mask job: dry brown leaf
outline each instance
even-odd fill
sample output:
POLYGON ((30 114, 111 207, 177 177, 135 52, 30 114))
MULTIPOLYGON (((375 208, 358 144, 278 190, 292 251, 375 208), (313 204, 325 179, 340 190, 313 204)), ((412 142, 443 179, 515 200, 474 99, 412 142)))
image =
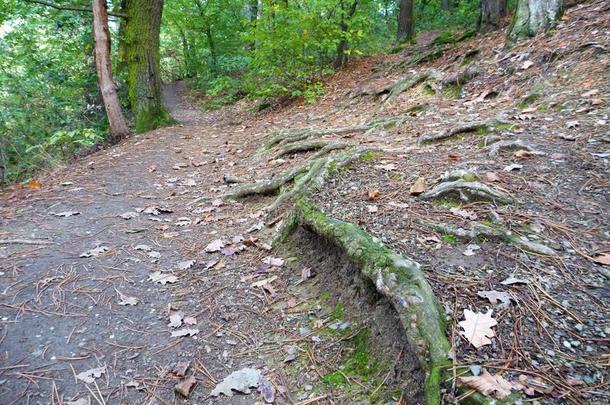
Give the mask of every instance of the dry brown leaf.
POLYGON ((426 188, 425 179, 424 177, 419 177, 410 188, 410 194, 413 195, 418 195, 424 192, 426 188))
POLYGON ((526 150, 518 150, 514 152, 514 156, 517 158, 526 158, 531 156, 534 154, 530 151, 526 150))
POLYGON ((197 381, 194 376, 193 377, 192 375, 187 378, 181 382, 179 383, 174 387, 175 391, 184 397, 188 397, 191 391, 197 382, 197 381))
POLYGON ((495 333, 491 328, 497 324, 497 322, 491 315, 493 311, 489 310, 486 314, 480 313, 476 313, 465 308, 464 313, 465 320, 458 323, 464 329, 459 333, 463 336, 477 349, 485 345, 491 344, 490 338, 494 337, 495 333))
POLYGON ((591 258, 592 261, 596 263, 606 265, 610 265, 610 253, 598 253, 596 256, 591 258))
POLYGON ((499 176, 496 173, 492 172, 487 172, 485 176, 487 181, 494 182, 499 182, 500 180, 499 176))
POLYGON ((490 375, 487 371, 483 371, 482 375, 469 377, 460 377, 460 382, 476 390, 485 395, 492 395, 499 399, 503 399, 510 395, 513 388, 515 388, 511 383, 506 380, 500 375, 490 375))
POLYGON ((27 183, 27 187, 31 189, 38 190, 40 190, 42 187, 42 183, 34 178, 27 183))
POLYGON ((534 62, 528 60, 524 62, 523 63, 521 67, 524 71, 525 70, 529 68, 534 65, 534 62))
POLYGON ((380 194, 380 190, 378 189, 372 189, 368 191, 368 197, 369 201, 374 201, 378 199, 380 194))

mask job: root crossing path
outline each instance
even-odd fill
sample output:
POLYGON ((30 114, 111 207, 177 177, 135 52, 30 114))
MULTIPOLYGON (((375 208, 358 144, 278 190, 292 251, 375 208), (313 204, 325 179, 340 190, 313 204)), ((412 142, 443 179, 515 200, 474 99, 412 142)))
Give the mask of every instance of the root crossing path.
POLYGON ((195 403, 253 404, 263 394, 277 403, 296 403, 325 395, 313 392, 296 393, 304 385, 289 371, 273 368, 288 356, 297 357, 295 344, 312 340, 313 331, 299 326, 310 321, 287 313, 298 303, 285 290, 301 280, 301 270, 292 269, 286 260, 271 255, 269 240, 258 234, 263 226, 259 205, 224 202, 221 197, 227 189, 223 177, 228 173, 255 180, 251 159, 261 142, 234 110, 205 114, 181 96, 185 86, 176 83, 165 90, 168 107, 181 124, 133 137, 112 148, 98 152, 40 178, 41 189, 13 189, 1 194, 2 219, 0 231, 0 270, 1 289, 0 302, 0 397, 3 404, 71 403, 134 404, 183 404, 185 394, 195 403), (262 378, 251 385, 251 395, 211 396, 213 388, 229 374, 245 368, 256 370, 262 378))

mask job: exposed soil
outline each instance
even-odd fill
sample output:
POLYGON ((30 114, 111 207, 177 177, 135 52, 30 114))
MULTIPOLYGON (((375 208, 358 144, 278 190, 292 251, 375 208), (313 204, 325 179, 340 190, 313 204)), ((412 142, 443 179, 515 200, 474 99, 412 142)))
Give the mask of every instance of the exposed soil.
MULTIPOLYGON (((400 253, 421 263, 447 313, 456 376, 481 367, 512 381, 525 374, 543 387, 530 397, 545 403, 603 403, 608 401, 609 271, 598 255, 610 252, 610 165, 608 156, 610 81, 610 14, 604 1, 592 1, 569 9, 557 30, 505 51, 502 31, 439 47, 428 61, 414 65, 408 61, 430 49, 430 41, 391 56, 366 58, 352 63, 326 82, 327 94, 314 105, 294 104, 278 110, 253 113, 251 102, 243 101, 218 111, 203 113, 184 96, 184 84, 167 87, 166 102, 180 124, 137 136, 39 178, 42 189, 14 187, 0 195, 0 240, 27 240, 30 244, 1 244, 0 403, 62 403, 90 396, 92 403, 161 404, 187 402, 173 390, 184 378, 171 371, 178 362, 189 361, 188 375, 194 375, 198 382, 187 401, 237 404, 263 401, 258 393, 211 399, 210 390, 227 375, 244 367, 256 367, 277 391, 275 403, 354 403, 374 400, 413 403, 422 397, 414 382, 422 381, 387 304, 354 277, 355 269, 335 248, 302 232, 294 238, 295 247, 274 252, 267 249, 288 210, 281 210, 268 219, 261 210, 275 198, 253 196, 238 202, 223 201, 222 195, 238 186, 222 180, 227 173, 245 181, 268 179, 304 162, 313 152, 274 158, 277 150, 259 151, 271 130, 294 128, 320 129, 359 125, 381 117, 406 116, 406 121, 396 126, 320 138, 380 147, 380 151, 337 173, 311 196, 327 214, 357 224, 400 253), (505 205, 449 197, 425 201, 408 192, 420 176, 430 191, 444 172, 465 169, 478 175, 482 183, 508 194, 514 201, 505 205), (460 239, 421 221, 466 228, 474 221, 509 230, 525 240, 550 247, 556 255, 539 255, 497 238, 460 239), (491 308, 497 323, 491 343, 477 350, 458 332, 465 308, 481 313, 491 308), (417 144, 417 138, 502 114, 502 124, 433 143, 417 144), (395 82, 430 69, 443 80, 425 81, 384 103, 384 97, 395 82), (360 330, 368 330, 367 349, 378 369, 353 374, 353 357, 363 341, 360 330), (540 153, 523 153, 521 148, 490 153, 497 141, 520 141, 540 153), (508 304, 494 304, 477 293, 493 290, 511 294, 508 304), (197 320, 196 325, 169 326, 170 316, 178 311, 197 320), (105 365, 105 371, 89 385, 75 375, 105 365), (207 245, 220 238, 226 250, 206 253, 207 245), (172 331, 197 328, 193 336, 171 337, 172 331), (159 284, 149 277, 176 276, 175 283, 159 284), (137 305, 119 305, 130 297, 137 299, 137 305), (473 76, 462 74, 471 66, 479 72, 473 76), (316 276, 301 277, 307 266, 316 276), (501 284, 509 277, 520 279, 514 284, 501 284), (101 246, 87 258, 81 254, 101 246), (503 170, 514 163, 521 169, 503 170)), ((451 404, 459 399, 448 382, 444 400, 451 404)))

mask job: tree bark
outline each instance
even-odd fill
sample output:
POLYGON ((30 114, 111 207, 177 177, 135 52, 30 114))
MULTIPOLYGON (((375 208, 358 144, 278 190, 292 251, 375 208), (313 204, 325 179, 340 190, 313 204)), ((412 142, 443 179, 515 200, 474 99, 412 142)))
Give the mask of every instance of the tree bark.
POLYGON ((441 10, 445 11, 449 11, 450 9, 450 5, 449 0, 441 0, 441 10))
POLYGON ((485 33, 499 29, 501 14, 501 2, 504 0, 480 0, 480 12, 478 24, 478 31, 485 33))
POLYGON ((413 8, 414 4, 413 0, 400 0, 398 18, 398 24, 397 41, 400 43, 413 39, 415 34, 414 25, 413 12, 413 8))
POLYGON ((115 142, 129 134, 129 129, 125 118, 121 110, 120 103, 112 76, 110 54, 110 40, 106 0, 92 0, 93 22, 93 28, 95 43, 95 57, 98 80, 110 128, 110 141, 115 142))
MULTIPOLYGON (((340 29, 343 36, 347 32, 349 27, 347 21, 353 17, 356 11, 358 3, 358 0, 354 0, 346 16, 344 9, 344 2, 345 1, 341 0, 340 4, 341 12, 342 12, 340 24, 340 29)), ((346 53, 348 46, 348 42, 346 38, 342 37, 337 47, 336 57, 334 63, 334 68, 337 69, 341 67, 345 64, 347 58, 346 53)))
POLYGON ((514 18, 508 36, 508 43, 512 44, 520 40, 534 36, 540 32, 545 31, 553 27, 562 14, 563 10, 563 0, 519 0, 514 18))
POLYGON ((128 19, 124 32, 124 38, 126 50, 126 59, 128 67, 128 86, 129 98, 135 123, 136 132, 141 133, 175 122, 171 116, 162 105, 162 100, 159 47, 160 43, 160 26, 163 7, 163 0, 126 0, 126 7, 128 19))

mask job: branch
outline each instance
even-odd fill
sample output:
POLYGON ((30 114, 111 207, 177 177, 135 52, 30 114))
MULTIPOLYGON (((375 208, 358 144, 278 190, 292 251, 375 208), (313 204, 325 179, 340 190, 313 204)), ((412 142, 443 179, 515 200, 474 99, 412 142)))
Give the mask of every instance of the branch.
MULTIPOLYGON (((33 3, 46 6, 60 10, 77 11, 82 12, 86 12, 91 13, 93 9, 86 7, 75 6, 67 5, 63 5, 55 4, 51 2, 40 0, 25 0, 26 2, 33 3)), ((108 12, 107 14, 111 16, 122 18, 128 18, 128 15, 124 13, 108 12)))

